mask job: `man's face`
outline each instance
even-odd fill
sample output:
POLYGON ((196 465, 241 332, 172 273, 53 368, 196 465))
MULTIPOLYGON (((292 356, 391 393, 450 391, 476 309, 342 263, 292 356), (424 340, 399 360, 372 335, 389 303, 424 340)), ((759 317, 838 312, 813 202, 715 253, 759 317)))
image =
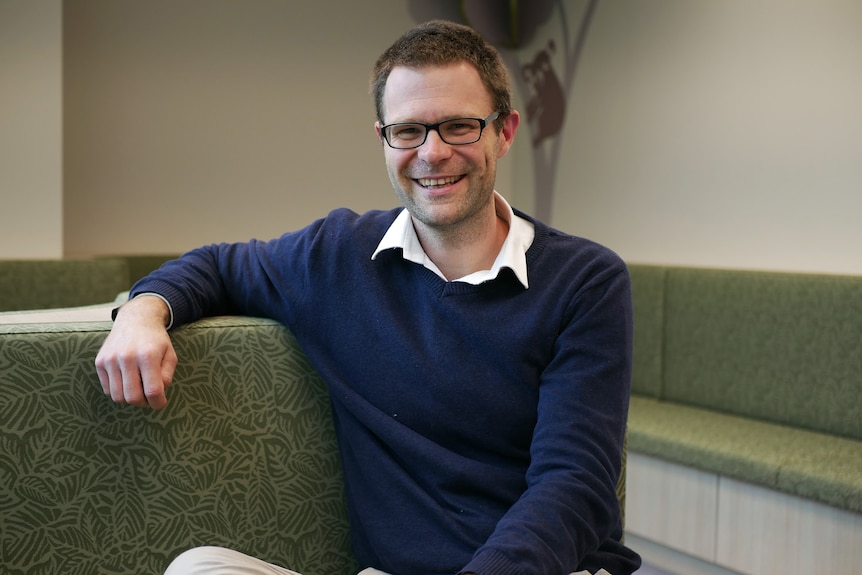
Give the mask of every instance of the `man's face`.
MULTIPOLYGON (((499 135, 492 124, 485 128, 479 141, 464 145, 451 145, 442 141, 437 131, 429 130, 426 141, 417 149, 394 149, 384 142, 383 147, 388 174, 398 197, 415 219, 430 228, 449 228, 468 222, 483 210, 493 210, 493 194, 497 160, 508 151, 518 123, 517 113, 513 111, 499 135)), ((413 68, 397 67, 392 70, 387 82, 383 99, 384 120, 386 124, 408 122, 431 124, 454 118, 486 118, 494 111, 490 97, 474 67, 464 62, 440 67, 413 68)), ((375 126, 379 136, 381 126, 378 122, 375 126)))

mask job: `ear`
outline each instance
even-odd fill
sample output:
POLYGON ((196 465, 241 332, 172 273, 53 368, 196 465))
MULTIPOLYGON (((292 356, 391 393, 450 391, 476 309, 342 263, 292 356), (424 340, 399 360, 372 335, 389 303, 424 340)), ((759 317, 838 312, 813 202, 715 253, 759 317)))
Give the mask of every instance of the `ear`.
POLYGON ((507 117, 505 118, 503 126, 498 136, 498 150, 497 157, 500 158, 504 156, 508 151, 513 141, 520 123, 520 115, 518 111, 513 109, 507 117))
POLYGON ((379 140, 382 145, 383 143, 383 136, 380 123, 379 120, 375 121, 374 125, 375 131, 379 140))

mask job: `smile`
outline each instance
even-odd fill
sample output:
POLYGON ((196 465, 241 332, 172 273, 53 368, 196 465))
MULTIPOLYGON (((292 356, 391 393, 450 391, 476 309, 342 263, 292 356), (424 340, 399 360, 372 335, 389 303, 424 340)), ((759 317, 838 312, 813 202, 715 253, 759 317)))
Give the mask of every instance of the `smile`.
POLYGON ((450 177, 436 178, 420 178, 416 180, 422 187, 429 188, 443 187, 457 182, 461 180, 464 176, 448 176, 450 177))

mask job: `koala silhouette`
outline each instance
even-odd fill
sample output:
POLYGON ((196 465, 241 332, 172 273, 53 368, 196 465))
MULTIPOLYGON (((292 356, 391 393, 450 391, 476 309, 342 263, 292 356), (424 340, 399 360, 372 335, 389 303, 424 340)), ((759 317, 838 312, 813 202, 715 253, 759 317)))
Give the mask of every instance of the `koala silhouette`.
POLYGON ((527 119, 531 129, 533 146, 537 146, 544 140, 558 133, 562 127, 565 111, 565 95, 561 84, 551 64, 551 56, 556 48, 552 39, 547 48, 538 52, 532 61, 521 68, 522 77, 530 89, 531 93, 527 101, 526 108, 527 119))

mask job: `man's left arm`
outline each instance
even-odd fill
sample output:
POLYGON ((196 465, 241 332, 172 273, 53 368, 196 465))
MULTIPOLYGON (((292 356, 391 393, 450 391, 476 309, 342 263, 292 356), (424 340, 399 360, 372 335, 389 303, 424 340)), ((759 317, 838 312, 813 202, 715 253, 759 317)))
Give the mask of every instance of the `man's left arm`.
POLYGON ((494 532, 463 571, 483 574, 512 573, 560 574, 572 572, 591 554, 607 543, 618 546, 621 535, 620 509, 615 487, 621 472, 621 459, 630 393, 632 340, 632 315, 629 277, 623 265, 622 270, 580 290, 570 305, 570 318, 557 340, 554 358, 543 373, 540 384, 537 422, 531 445, 531 463, 527 473, 527 490, 499 522, 494 532))

